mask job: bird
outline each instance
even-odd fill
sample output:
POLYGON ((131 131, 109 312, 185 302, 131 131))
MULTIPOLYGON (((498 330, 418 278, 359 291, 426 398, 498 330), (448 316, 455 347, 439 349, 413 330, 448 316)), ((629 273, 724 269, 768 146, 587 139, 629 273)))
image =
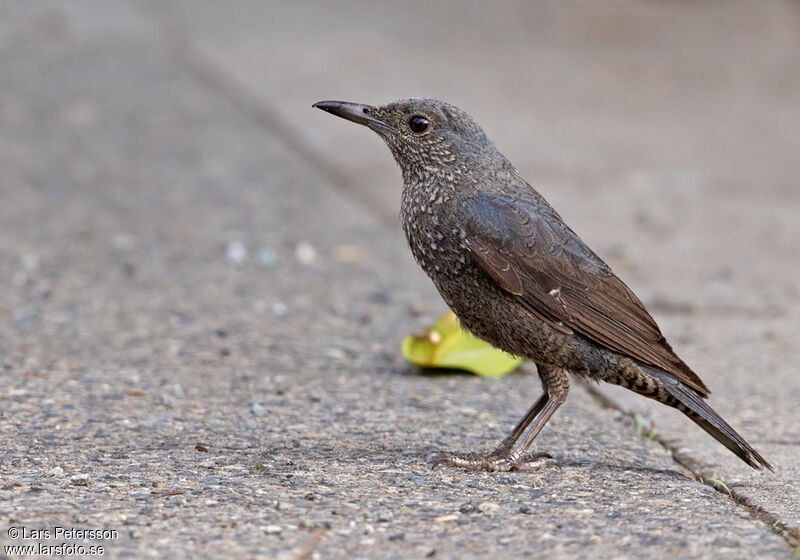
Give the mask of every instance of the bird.
POLYGON ((543 392, 498 447, 486 452, 441 451, 432 464, 474 470, 505 471, 541 468, 547 453, 528 453, 535 439, 568 395, 571 376, 615 384, 678 410, 753 468, 774 468, 706 402, 711 392, 697 374, 676 354, 639 298, 585 242, 568 226, 552 206, 519 173, 468 113, 444 101, 414 97, 374 106, 342 101, 319 101, 313 107, 369 128, 384 140, 401 170, 403 179, 400 218, 412 254, 466 330, 500 349, 535 362, 543 392))

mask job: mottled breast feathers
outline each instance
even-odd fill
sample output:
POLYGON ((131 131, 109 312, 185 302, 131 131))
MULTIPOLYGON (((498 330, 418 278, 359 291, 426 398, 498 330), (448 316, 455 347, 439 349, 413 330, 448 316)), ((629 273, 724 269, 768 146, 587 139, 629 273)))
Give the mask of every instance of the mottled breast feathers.
POLYGON ((612 350, 662 371, 707 396, 709 391, 703 382, 673 351, 655 322, 639 299, 612 271, 561 219, 547 202, 532 190, 518 193, 518 199, 500 193, 481 193, 463 200, 459 208, 466 234, 466 243, 476 263, 502 288, 517 297, 530 312, 564 334, 576 332, 612 350))

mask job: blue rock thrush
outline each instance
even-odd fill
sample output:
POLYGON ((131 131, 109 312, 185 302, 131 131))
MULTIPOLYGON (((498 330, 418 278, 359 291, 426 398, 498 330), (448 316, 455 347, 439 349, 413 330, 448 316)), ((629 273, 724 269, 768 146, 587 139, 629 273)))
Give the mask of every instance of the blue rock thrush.
POLYGON ((567 373, 618 385, 677 409, 753 468, 773 467, 705 402, 710 392, 701 379, 677 356, 640 300, 563 221, 557 212, 521 176, 467 113, 443 101, 413 97, 378 107, 339 101, 321 101, 313 106, 371 129, 385 141, 403 172, 401 219, 412 253, 466 329, 500 349, 535 361, 544 391, 498 448, 486 453, 441 452, 434 464, 497 471, 532 468, 541 455, 525 455, 531 444, 567 396, 570 383, 567 373))

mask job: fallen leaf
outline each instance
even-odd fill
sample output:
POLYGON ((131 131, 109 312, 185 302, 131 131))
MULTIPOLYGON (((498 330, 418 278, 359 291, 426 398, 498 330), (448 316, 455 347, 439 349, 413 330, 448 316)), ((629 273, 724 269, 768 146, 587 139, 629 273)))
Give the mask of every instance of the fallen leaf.
POLYGON ((484 376, 504 376, 513 370, 524 360, 496 348, 462 329, 458 320, 453 312, 449 311, 440 317, 436 324, 421 333, 407 337, 402 342, 402 353, 408 361, 421 367, 458 369, 484 376))

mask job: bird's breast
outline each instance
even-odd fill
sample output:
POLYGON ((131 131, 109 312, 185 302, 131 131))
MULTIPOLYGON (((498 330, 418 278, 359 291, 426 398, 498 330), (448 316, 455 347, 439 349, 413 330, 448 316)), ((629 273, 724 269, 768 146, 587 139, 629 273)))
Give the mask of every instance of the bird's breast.
POLYGON ((451 208, 451 200, 449 196, 432 189, 427 192, 405 193, 401 212, 401 217, 405 233, 413 255, 424 271, 436 281, 438 274, 458 274, 464 267, 468 258, 468 251, 464 245, 465 231, 457 221, 454 213, 451 208))

